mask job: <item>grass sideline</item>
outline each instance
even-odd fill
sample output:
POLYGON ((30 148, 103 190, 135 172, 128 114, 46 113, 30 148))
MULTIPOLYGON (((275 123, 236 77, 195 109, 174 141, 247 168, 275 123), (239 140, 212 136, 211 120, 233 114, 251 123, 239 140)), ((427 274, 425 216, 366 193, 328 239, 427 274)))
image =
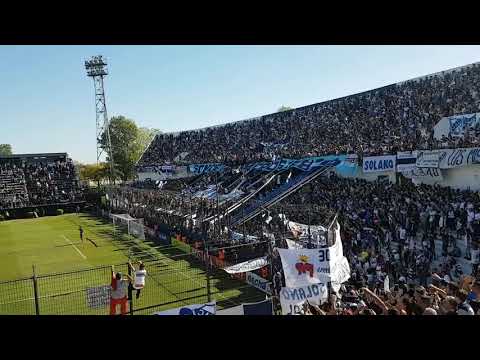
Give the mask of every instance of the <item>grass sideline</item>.
MULTIPOLYGON (((41 314, 108 314, 107 308, 92 309, 87 306, 85 288, 104 285, 109 282, 110 264, 125 264, 129 259, 144 260, 148 265, 147 285, 139 299, 134 301, 134 309, 149 308, 137 314, 147 314, 188 304, 206 302, 206 275, 202 265, 191 256, 187 255, 189 249, 182 243, 176 243, 170 247, 160 247, 148 241, 140 241, 127 235, 118 233, 114 237, 113 226, 101 219, 85 214, 65 214, 67 215, 0 222, 0 281, 32 277, 32 264, 36 265, 37 272, 41 314), (84 230, 84 243, 80 241, 78 228, 81 224, 84 230), (44 278, 43 274, 58 273, 44 278), (72 274, 59 274, 72 271, 78 271, 72 274)), ((264 299, 264 294, 250 286, 229 278, 223 271, 215 271, 211 278, 211 287, 212 298, 216 300, 219 309, 264 299)), ((35 314, 32 279, 0 284, 0 314, 35 314)), ((115 269, 123 272, 127 272, 127 267, 123 265, 115 269)))

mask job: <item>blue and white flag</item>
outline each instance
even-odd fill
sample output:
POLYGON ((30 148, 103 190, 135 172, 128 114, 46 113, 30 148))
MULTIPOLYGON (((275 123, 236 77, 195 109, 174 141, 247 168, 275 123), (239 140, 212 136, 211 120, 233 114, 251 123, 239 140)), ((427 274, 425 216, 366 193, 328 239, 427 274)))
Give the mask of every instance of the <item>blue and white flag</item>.
POLYGON ((190 305, 160 312, 153 313, 153 315, 191 315, 195 316, 216 315, 216 303, 214 302, 204 304, 198 304, 190 305))

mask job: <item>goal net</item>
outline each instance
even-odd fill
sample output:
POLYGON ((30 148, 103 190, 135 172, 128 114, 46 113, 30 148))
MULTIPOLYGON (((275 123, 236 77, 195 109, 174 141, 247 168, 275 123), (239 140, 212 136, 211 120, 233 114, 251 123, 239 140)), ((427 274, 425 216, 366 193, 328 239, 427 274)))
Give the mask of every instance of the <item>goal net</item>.
POLYGON ((130 235, 143 240, 145 239, 145 234, 143 222, 143 219, 132 218, 129 214, 111 214, 113 222, 114 228, 114 232, 118 231, 118 230, 126 232, 130 235))

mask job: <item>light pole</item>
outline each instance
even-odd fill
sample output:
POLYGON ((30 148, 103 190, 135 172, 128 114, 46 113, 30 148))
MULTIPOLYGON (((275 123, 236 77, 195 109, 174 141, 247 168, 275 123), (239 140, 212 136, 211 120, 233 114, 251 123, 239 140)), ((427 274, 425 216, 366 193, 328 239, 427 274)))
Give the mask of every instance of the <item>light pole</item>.
POLYGON ((110 134, 109 123, 106 106, 104 86, 104 78, 108 73, 106 68, 107 64, 100 54, 99 56, 94 56, 89 60, 84 62, 88 77, 92 77, 94 82, 96 117, 96 133, 97 155, 97 165, 99 162, 104 149, 108 156, 109 170, 111 182, 114 178, 114 164, 112 148, 110 134), (102 137, 105 136, 106 143, 102 144, 102 137))

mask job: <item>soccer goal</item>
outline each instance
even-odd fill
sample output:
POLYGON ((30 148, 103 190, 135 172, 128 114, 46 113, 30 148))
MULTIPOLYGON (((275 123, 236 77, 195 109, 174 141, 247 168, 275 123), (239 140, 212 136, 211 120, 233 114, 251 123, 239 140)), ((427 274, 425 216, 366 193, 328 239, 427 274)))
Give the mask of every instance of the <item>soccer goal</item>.
POLYGON ((143 219, 132 218, 129 214, 110 214, 113 221, 114 235, 115 235, 117 231, 122 231, 126 232, 130 235, 143 240, 145 239, 145 234, 143 222, 143 219))

